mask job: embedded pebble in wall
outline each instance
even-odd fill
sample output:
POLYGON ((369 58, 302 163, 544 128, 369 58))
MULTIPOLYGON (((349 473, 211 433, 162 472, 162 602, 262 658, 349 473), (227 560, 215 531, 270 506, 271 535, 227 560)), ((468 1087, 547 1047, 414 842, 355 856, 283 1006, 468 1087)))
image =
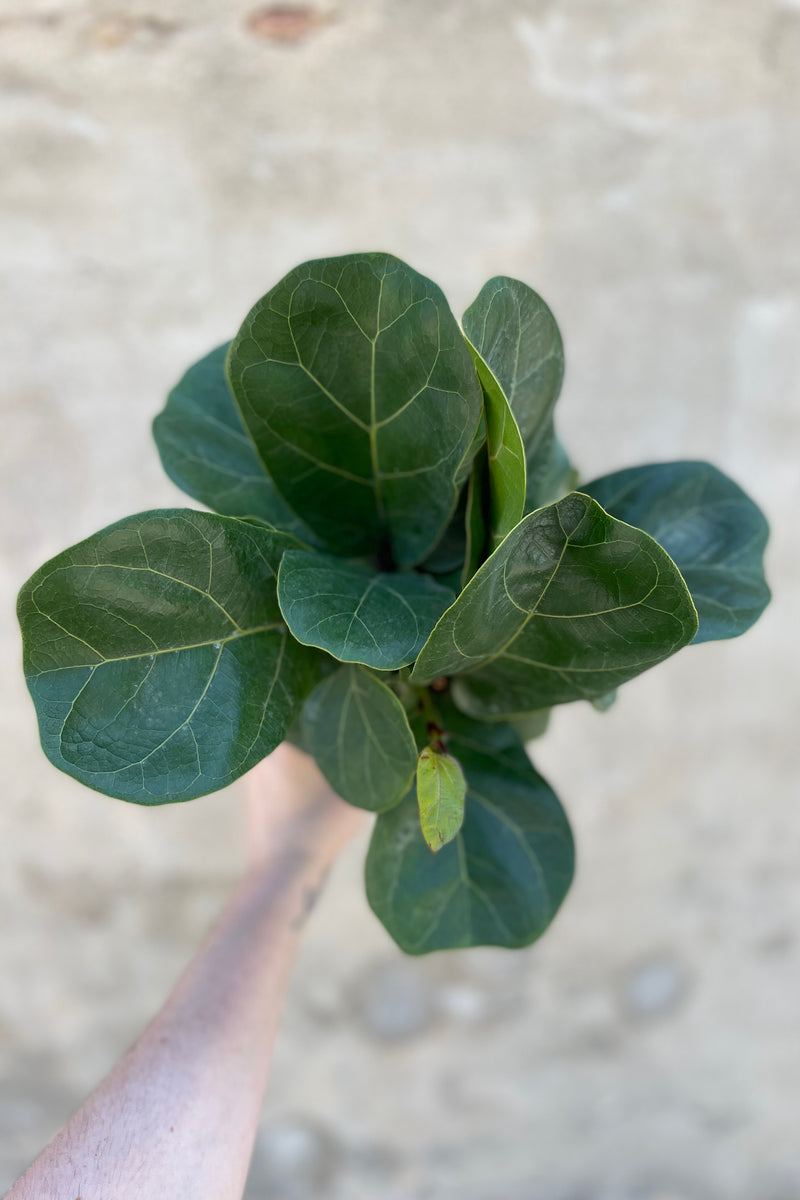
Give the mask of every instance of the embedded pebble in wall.
POLYGON ((670 957, 664 956, 644 961, 630 968, 626 975, 623 986, 623 996, 624 1006, 629 1015, 638 1019, 650 1019, 666 1015, 675 1009, 684 998, 688 987, 688 972, 679 962, 670 957))
POLYGON ((340 1157, 339 1148, 330 1133, 308 1117, 297 1116, 266 1125, 259 1133, 247 1185, 244 1200, 305 1200, 326 1194, 331 1190, 340 1157))
POLYGON ((298 43, 330 21, 330 15, 309 6, 295 6, 275 5, 255 10, 246 18, 246 28, 255 37, 282 43, 298 43))
POLYGON ((326 975, 318 978, 310 978, 306 980, 301 999, 302 1006, 311 1019, 325 1026, 338 1019, 344 1011, 345 1006, 340 987, 326 975))
POLYGON ((491 1018, 493 1006, 491 998, 484 990, 467 983, 450 983, 439 988, 436 997, 436 1006, 441 1015, 450 1020, 463 1024, 482 1023, 491 1018))
POLYGON ((94 48, 106 51, 114 51, 133 43, 146 47, 168 37, 177 31, 178 27, 177 23, 154 15, 144 15, 134 16, 121 12, 114 14, 106 14, 95 21, 89 29, 88 40, 94 48))
POLYGON ((355 985, 354 1006, 364 1030, 382 1041, 398 1041, 414 1037, 426 1031, 433 1019, 434 1007, 431 985, 417 965, 398 961, 375 966, 355 985))

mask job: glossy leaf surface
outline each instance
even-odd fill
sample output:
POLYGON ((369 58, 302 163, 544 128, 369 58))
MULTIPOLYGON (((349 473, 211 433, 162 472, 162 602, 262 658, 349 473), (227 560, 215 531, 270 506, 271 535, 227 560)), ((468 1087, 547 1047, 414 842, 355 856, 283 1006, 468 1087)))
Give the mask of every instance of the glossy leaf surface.
POLYGON ((220 514, 260 519, 305 541, 313 540, 313 534, 287 506, 277 492, 242 422, 225 373, 225 361, 229 343, 213 351, 191 367, 169 394, 165 408, 153 422, 153 434, 166 474, 186 493, 220 514))
POLYGON ((253 308, 232 346, 228 362, 229 377, 245 423, 272 478, 285 500, 324 540, 329 549, 341 555, 358 556, 380 552, 402 567, 419 563, 437 542, 456 508, 458 478, 463 478, 481 416, 482 399, 473 361, 440 288, 395 258, 384 254, 359 254, 307 263, 291 272, 253 308))
POLYGON ((531 765, 515 733, 506 725, 483 725, 453 713, 448 720, 449 746, 465 772, 467 791, 464 822, 455 839, 434 855, 430 851, 421 832, 416 799, 413 792, 398 806, 377 819, 366 863, 366 885, 370 906, 402 949, 411 954, 478 945, 525 946, 540 936, 552 920, 570 886, 574 868, 574 848, 568 821, 554 793, 531 765))
POLYGON ((420 824, 424 839, 431 851, 436 852, 453 840, 463 823, 465 802, 466 782, 458 760, 448 753, 427 746, 420 752, 417 768, 416 782, 420 824))
POLYGON ((754 624, 768 603, 771 595, 764 576, 763 557, 769 533, 767 521, 758 507, 732 479, 706 462, 682 461, 648 465, 619 471, 591 482, 583 489, 614 515, 649 532, 673 558, 683 574, 701 620, 695 642, 739 636, 754 624))
POLYGON ((350 563, 333 556, 291 549, 281 563, 278 585, 279 603, 289 627, 297 641, 324 649, 342 661, 360 663, 382 670, 394 670, 413 662, 440 616, 454 599, 454 593, 429 577, 411 572, 381 573, 371 567, 350 563))
POLYGON ((417 760, 416 746, 402 705, 392 691, 363 668, 349 665, 340 668, 316 687, 303 708, 304 744, 337 794, 355 806, 375 812, 387 809, 400 801, 410 786, 417 760))
POLYGON ((475 717, 492 718, 523 713, 578 699, 591 699, 604 694, 661 661, 693 639, 698 621, 686 585, 669 556, 649 535, 611 518, 592 498, 574 492, 561 501, 527 516, 490 558, 440 620, 415 664, 412 681, 423 684, 438 676, 459 675, 453 693, 458 705, 475 717))
POLYGON ((25 674, 38 714, 43 749, 54 764, 87 785, 122 799, 151 804, 190 799, 227 785, 269 753, 283 738, 313 682, 314 655, 287 634, 277 603, 275 580, 280 559, 291 538, 234 519, 185 510, 161 510, 127 518, 67 550, 43 566, 21 590, 18 609, 23 634, 25 674))

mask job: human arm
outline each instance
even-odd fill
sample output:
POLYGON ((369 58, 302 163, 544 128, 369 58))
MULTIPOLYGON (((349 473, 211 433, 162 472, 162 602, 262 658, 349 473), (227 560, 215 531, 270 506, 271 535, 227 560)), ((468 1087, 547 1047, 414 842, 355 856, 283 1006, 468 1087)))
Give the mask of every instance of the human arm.
POLYGON ((331 864, 364 817, 333 795, 311 759, 286 743, 248 775, 250 867, 222 915, 165 1004, 139 1039, 11 1190, 6 1200, 149 1200, 188 1196, 195 1200, 239 1200, 243 1192, 287 980, 304 921, 331 864))

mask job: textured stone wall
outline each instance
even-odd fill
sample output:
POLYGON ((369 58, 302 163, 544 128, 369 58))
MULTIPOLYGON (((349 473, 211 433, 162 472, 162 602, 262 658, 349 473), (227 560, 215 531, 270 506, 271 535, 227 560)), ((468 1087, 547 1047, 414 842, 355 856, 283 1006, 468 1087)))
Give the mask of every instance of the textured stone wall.
POLYGON ((252 4, 180 0, 2 0, 0 7, 2 455, 0 721, 4 780, 0 850, 0 1187, 10 1181, 144 1025, 218 910, 240 864, 240 799, 235 790, 171 810, 143 811, 95 795, 55 772, 38 752, 33 713, 20 678, 12 602, 19 583, 47 556, 123 514, 182 500, 160 470, 147 428, 168 387, 191 359, 230 335, 253 300, 298 260, 358 248, 393 250, 440 281, 459 312, 489 275, 505 271, 530 281, 553 305, 565 334, 569 364, 559 427, 586 474, 652 459, 707 456, 735 475, 764 506, 774 527, 768 562, 777 598, 761 625, 740 642, 697 647, 628 687, 607 716, 580 705, 559 712, 535 759, 569 806, 579 846, 578 882, 552 932, 528 953, 481 952, 402 960, 366 908, 359 879, 363 845, 348 853, 313 919, 291 992, 248 1195, 254 1200, 788 1200, 800 1194, 797 1098, 800 1093, 800 818, 798 814, 798 563, 800 324, 800 3, 781 0, 338 0, 287 19, 254 12, 252 4))

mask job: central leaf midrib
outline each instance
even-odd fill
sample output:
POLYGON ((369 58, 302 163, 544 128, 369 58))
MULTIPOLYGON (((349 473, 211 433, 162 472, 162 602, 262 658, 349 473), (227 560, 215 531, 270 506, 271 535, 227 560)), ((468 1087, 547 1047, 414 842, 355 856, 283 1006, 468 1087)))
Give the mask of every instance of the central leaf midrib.
POLYGON ((369 431, 370 455, 373 477, 373 486, 379 526, 383 528, 385 524, 385 513, 379 457, 376 394, 376 347, 381 328, 381 312, 383 288, 386 272, 380 278, 377 306, 375 335, 371 340, 370 389, 370 420, 369 431))
POLYGON ((160 649, 143 651, 139 653, 105 658, 100 652, 53 620, 47 613, 41 613, 59 628, 63 629, 66 635, 80 641, 101 658, 99 663, 76 663, 40 671, 26 677, 32 679, 64 670, 96 669, 106 664, 152 658, 165 654, 176 653, 209 646, 222 646, 235 640, 265 632, 285 628, 279 620, 245 630, 239 630, 231 635, 212 638, 196 643, 165 647, 160 649))

